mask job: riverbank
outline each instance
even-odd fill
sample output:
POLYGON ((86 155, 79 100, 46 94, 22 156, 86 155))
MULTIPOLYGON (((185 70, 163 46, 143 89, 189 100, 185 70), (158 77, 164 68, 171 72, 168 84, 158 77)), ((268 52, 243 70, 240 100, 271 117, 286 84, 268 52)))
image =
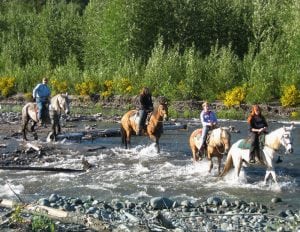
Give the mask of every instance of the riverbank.
POLYGON ((179 202, 165 197, 155 197, 150 199, 150 201, 142 201, 138 202, 128 201, 124 202, 118 199, 114 199, 110 202, 106 202, 99 199, 94 199, 91 197, 87 199, 74 198, 53 194, 46 198, 41 198, 36 202, 23 207, 23 213, 19 213, 19 217, 27 220, 27 225, 23 224, 21 229, 17 221, 11 220, 6 220, 10 210, 15 210, 15 206, 11 208, 10 205, 17 205, 7 200, 0 201, 0 212, 2 215, 2 223, 0 220, 0 229, 3 230, 11 228, 17 231, 31 231, 35 221, 34 215, 43 215, 51 219, 40 223, 40 230, 42 226, 48 228, 51 224, 55 231, 158 231, 174 231, 178 232, 191 231, 299 231, 300 227, 300 216, 299 211, 289 209, 281 211, 277 214, 272 214, 272 208, 281 202, 281 198, 273 198, 269 206, 263 205, 258 202, 246 202, 242 200, 236 200, 222 199, 218 197, 210 197, 202 201, 194 201, 184 200, 179 202))
MULTIPOLYGON (((101 113, 102 110, 111 114, 106 116, 122 116, 127 110, 134 109, 136 104, 136 96, 131 97, 127 96, 113 96, 109 98, 101 98, 97 95, 93 96, 75 96, 70 96, 71 102, 71 107, 73 107, 73 113, 80 113, 84 112, 90 114, 101 113)), ((266 104, 260 104, 264 115, 268 118, 274 120, 300 120, 300 106, 296 107, 283 107, 277 102, 273 102, 266 104)), ((203 101, 189 100, 187 101, 177 101, 169 102, 169 113, 172 118, 188 118, 199 117, 199 113, 202 108, 203 101)), ((251 110, 251 105, 243 104, 230 108, 226 107, 221 101, 211 103, 213 110, 217 112, 219 118, 234 119, 238 119, 242 120, 246 119, 251 110)), ((17 106, 21 107, 30 100, 23 94, 17 94, 5 99, 0 99, 0 109, 7 107, 13 110, 21 110, 17 106)), ((157 100, 153 97, 154 102, 157 100)))

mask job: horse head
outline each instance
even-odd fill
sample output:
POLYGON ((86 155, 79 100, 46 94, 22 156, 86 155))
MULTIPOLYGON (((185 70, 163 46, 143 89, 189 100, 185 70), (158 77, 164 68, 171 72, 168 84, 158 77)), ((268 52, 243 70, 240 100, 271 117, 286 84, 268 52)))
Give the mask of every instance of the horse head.
POLYGON ((163 118, 163 120, 167 121, 168 119, 168 103, 166 98, 162 96, 160 98, 159 96, 158 102, 159 104, 157 108, 157 112, 159 115, 159 116, 163 118))
POLYGON ((158 111, 159 116, 163 118, 163 120, 167 121, 168 119, 168 108, 167 104, 160 104, 158 107, 157 111, 158 111))
POLYGON ((228 130, 228 129, 221 127, 213 130, 211 135, 210 136, 209 143, 211 143, 214 145, 212 146, 220 147, 224 147, 224 152, 218 152, 221 154, 227 154, 230 148, 231 135, 230 134, 228 130))
POLYGON ((292 140, 292 131, 294 127, 293 123, 290 127, 285 127, 284 125, 283 129, 283 133, 280 139, 280 143, 285 147, 286 151, 285 153, 287 154, 289 153, 293 153, 292 140))
POLYGON ((70 101, 68 97, 68 93, 64 94, 61 94, 59 95, 57 100, 59 108, 66 114, 69 114, 70 113, 70 109, 69 105, 70 101))
POLYGON ((230 150, 231 142, 231 135, 229 131, 230 130, 228 130, 225 128, 221 128, 221 138, 222 142, 224 145, 224 153, 227 154, 228 154, 229 148, 230 150))

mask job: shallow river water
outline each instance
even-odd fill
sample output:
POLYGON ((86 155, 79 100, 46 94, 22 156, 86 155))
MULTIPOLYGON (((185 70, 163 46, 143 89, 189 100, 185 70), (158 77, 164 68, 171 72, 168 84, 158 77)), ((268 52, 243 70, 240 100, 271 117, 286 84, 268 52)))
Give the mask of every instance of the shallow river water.
MULTIPOLYGON (((208 173, 208 161, 204 160, 197 164, 193 164, 188 143, 189 136, 194 129, 201 126, 198 119, 189 123, 187 130, 165 130, 160 141, 161 145, 161 153, 157 154, 156 150, 147 137, 132 137, 133 148, 126 150, 121 146, 120 137, 98 138, 92 141, 72 141, 58 142, 54 145, 65 151, 64 158, 56 162, 42 164, 48 166, 71 168, 82 168, 81 159, 83 155, 94 167, 87 172, 79 173, 62 173, 27 171, 18 171, 0 170, 0 197, 15 198, 13 191, 26 201, 31 201, 55 193, 66 196, 86 198, 91 195, 94 199, 109 200, 114 198, 136 200, 148 200, 152 197, 165 196, 175 200, 186 199, 194 200, 199 199, 205 199, 211 196, 217 196, 230 199, 239 199, 247 201, 256 201, 270 204, 273 197, 280 197, 283 202, 279 204, 282 209, 292 207, 300 210, 300 173, 299 169, 300 161, 300 125, 296 123, 296 128, 293 132, 294 144, 294 153, 290 155, 281 155, 283 162, 275 165, 278 178, 278 185, 271 182, 263 186, 263 180, 266 168, 259 166, 245 167, 239 180, 233 179, 233 171, 223 178, 217 177, 217 163, 214 159, 214 168, 211 174, 208 173), (103 146, 107 148, 87 153, 88 148, 103 146)), ((245 138, 247 134, 247 124, 243 121, 222 121, 220 125, 225 126, 232 125, 242 133, 232 133, 232 143, 241 138, 245 138)), ((97 123, 95 128, 119 128, 119 124, 97 123)), ((269 122, 270 131, 281 127, 284 123, 269 122)), ((41 143, 45 143, 43 137, 41 143)), ((14 143, 22 142, 18 140, 14 143)))

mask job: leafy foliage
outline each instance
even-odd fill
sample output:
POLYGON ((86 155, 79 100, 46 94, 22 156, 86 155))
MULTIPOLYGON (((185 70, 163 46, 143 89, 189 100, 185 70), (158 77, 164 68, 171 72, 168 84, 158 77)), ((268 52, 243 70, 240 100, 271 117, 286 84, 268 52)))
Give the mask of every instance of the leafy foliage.
MULTIPOLYGON (((248 1, 231 0, 217 1, 195 0, 152 0, 95 0, 91 1, 81 0, 70 1, 60 0, 50 1, 22 0, 0 1, 0 77, 15 77, 14 92, 30 92, 43 75, 58 81, 50 83, 54 92, 66 90, 71 93, 90 94, 99 91, 104 98, 116 94, 136 95, 142 86, 149 86, 154 96, 164 95, 171 100, 201 99, 214 100, 223 98, 228 91, 233 91, 234 87, 245 86, 245 103, 260 103, 282 99, 281 92, 284 86, 294 85, 299 87, 300 53, 300 6, 298 0, 248 1), (88 81, 96 85, 87 85, 88 81)), ((1 94, 7 96, 13 93, 6 90, 1 94)), ((237 104, 232 97, 228 104, 237 104)), ((295 99, 294 103, 284 104, 299 104, 295 99)))

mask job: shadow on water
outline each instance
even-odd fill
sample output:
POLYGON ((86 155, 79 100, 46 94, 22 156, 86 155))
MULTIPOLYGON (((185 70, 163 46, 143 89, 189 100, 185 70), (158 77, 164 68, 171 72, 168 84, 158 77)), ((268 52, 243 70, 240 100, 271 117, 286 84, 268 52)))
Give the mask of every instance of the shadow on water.
MULTIPOLYGON (((133 137, 131 149, 125 150, 121 145, 121 137, 103 137, 92 140, 82 141, 68 141, 52 144, 55 148, 52 152, 52 162, 35 163, 36 166, 51 166, 80 169, 82 165, 81 161, 83 157, 94 166, 86 172, 80 173, 59 173, 24 171, 0 171, 0 183, 2 187, 0 191, 0 197, 10 197, 14 196, 10 188, 26 200, 35 199, 55 193, 62 195, 84 197, 90 196, 108 201, 114 198, 122 198, 140 200, 145 200, 157 196, 166 196, 175 199, 204 199, 210 196, 216 196, 254 201, 270 202, 273 197, 277 196, 282 198, 284 204, 300 208, 299 192, 300 173, 298 168, 300 163, 298 158, 300 154, 300 132, 298 124, 294 134, 294 154, 288 156, 282 155, 283 162, 275 166, 278 175, 279 185, 268 183, 266 187, 262 183, 265 172, 264 167, 249 167, 244 169, 239 180, 235 180, 232 173, 223 178, 218 178, 216 160, 212 173, 208 174, 208 161, 204 160, 196 164, 192 162, 191 152, 188 145, 188 138, 191 132, 201 125, 196 123, 189 126, 187 130, 173 130, 165 131, 160 141, 161 147, 161 153, 157 154, 154 146, 147 137, 133 137), (102 149, 89 150, 100 146, 106 147, 102 149)), ((232 142, 247 136, 247 126, 245 122, 225 121, 220 123, 225 126, 232 125, 242 132, 237 134, 232 134, 232 142)), ((116 124, 99 123, 93 126, 99 128, 119 128, 116 124)), ((270 123, 270 130, 280 127, 280 123, 270 123)), ((15 140, 10 143, 21 143, 15 140)), ((43 140, 41 144, 47 144, 43 140)))

